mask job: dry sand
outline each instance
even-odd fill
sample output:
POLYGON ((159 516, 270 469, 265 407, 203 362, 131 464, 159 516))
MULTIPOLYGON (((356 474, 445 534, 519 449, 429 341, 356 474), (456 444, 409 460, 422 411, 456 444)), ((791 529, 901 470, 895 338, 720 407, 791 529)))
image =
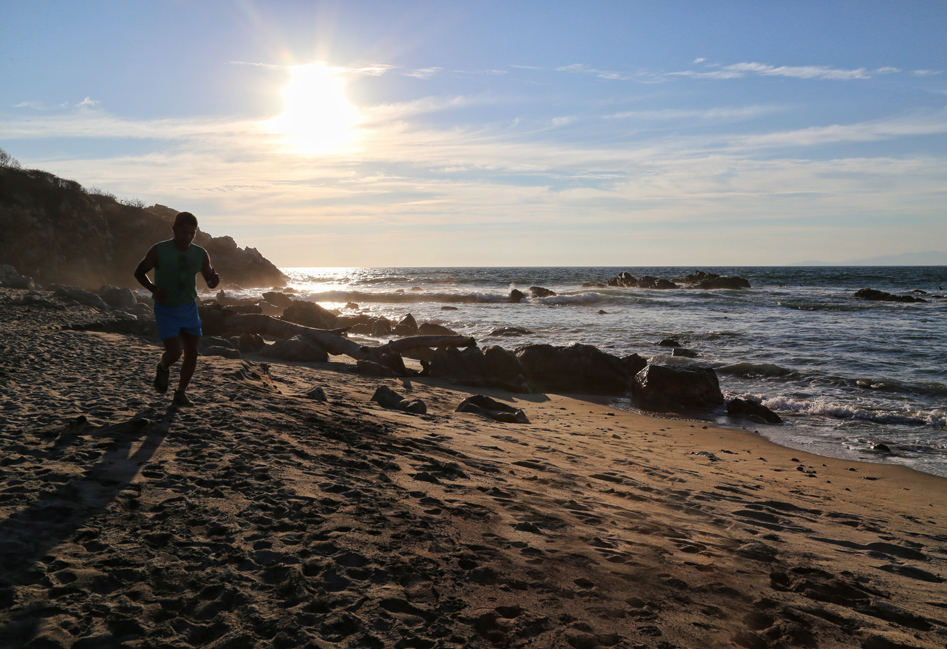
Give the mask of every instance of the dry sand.
POLYGON ((150 388, 159 347, 145 338, 64 329, 104 318, 92 308, 58 306, 48 295, 24 301, 25 292, 3 290, 0 301, 0 648, 211 647, 574 647, 865 647, 944 647, 947 642, 947 481, 898 467, 825 459, 774 445, 755 434, 694 421, 661 419, 615 410, 599 399, 470 390, 429 379, 377 379, 358 376, 343 362, 304 366, 202 357, 190 391, 195 407, 179 410, 150 388), (531 424, 504 424, 453 411, 466 396, 483 393, 524 409, 531 424), (386 410, 368 400, 380 384, 428 404, 426 416, 386 410), (322 385, 330 401, 311 401, 305 392, 322 385))

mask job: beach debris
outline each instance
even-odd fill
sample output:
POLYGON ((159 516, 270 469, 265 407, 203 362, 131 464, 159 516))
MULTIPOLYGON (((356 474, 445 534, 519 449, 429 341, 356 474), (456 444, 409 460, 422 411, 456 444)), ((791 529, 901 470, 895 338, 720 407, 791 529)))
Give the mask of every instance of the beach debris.
POLYGON ((760 424, 777 424, 782 423, 782 419, 778 415, 768 408, 760 403, 749 399, 734 398, 727 403, 727 414, 733 417, 741 417, 760 424))
POLYGON ((640 407, 647 410, 658 411, 712 410, 724 405, 724 400, 715 371, 709 367, 681 366, 671 367, 651 364, 636 374, 632 386, 632 393, 640 407))
POLYGON ((483 395, 474 395, 467 398, 457 407, 456 412, 470 412, 486 418, 506 423, 515 423, 526 424, 530 423, 525 413, 521 410, 483 395))
POLYGON ((910 296, 897 295, 869 288, 864 288, 856 292, 853 296, 853 298, 871 301, 884 301, 908 303, 927 303, 926 299, 910 296))
POLYGON ((376 402, 384 408, 418 414, 426 414, 427 410, 426 405, 421 399, 405 399, 394 391, 386 386, 382 385, 377 388, 370 400, 376 402))

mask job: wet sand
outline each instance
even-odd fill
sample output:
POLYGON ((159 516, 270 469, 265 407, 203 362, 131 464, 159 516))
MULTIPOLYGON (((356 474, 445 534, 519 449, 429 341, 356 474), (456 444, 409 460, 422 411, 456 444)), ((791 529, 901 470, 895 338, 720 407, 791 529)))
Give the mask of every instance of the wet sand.
POLYGON ((179 410, 150 387, 160 347, 144 337, 68 329, 109 318, 92 308, 62 305, 46 293, 28 301, 21 290, 0 290, 0 647, 24 647, 416 647, 684 648, 699 647, 945 647, 947 639, 947 480, 898 467, 821 458, 774 445, 749 430, 719 428, 706 422, 657 418, 611 409, 603 400, 575 395, 523 395, 463 388, 432 379, 383 379, 358 376, 341 357, 325 364, 299 365, 202 356, 189 393, 195 407, 179 410), (530 424, 498 423, 454 410, 470 394, 485 394, 524 410, 530 424), (427 415, 385 410, 369 399, 380 384, 427 404, 427 415), (329 401, 313 401, 305 393, 321 385, 329 401))

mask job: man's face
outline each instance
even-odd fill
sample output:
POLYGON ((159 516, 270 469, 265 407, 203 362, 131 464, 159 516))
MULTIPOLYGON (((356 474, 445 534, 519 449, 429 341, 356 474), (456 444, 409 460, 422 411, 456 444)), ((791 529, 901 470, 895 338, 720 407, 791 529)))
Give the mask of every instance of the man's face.
POLYGON ((175 248, 176 247, 181 250, 188 248, 196 235, 197 227, 189 224, 179 224, 171 229, 174 235, 175 248))

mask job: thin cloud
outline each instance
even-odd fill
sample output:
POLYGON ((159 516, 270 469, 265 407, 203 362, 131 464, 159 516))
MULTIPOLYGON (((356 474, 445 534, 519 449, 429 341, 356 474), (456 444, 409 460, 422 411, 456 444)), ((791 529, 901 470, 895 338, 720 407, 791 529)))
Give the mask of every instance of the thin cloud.
POLYGON ((572 65, 558 67, 555 71, 583 74, 591 75, 602 79, 611 80, 631 80, 631 77, 618 72, 600 70, 589 67, 584 64, 570 64, 572 65))
POLYGON ((737 108, 692 109, 674 109, 634 111, 628 111, 607 115, 605 119, 632 119, 654 121, 692 120, 714 120, 729 121, 749 119, 782 110, 773 106, 749 106, 737 108))
POLYGON ((744 62, 723 66, 712 66, 720 69, 703 72, 691 71, 669 72, 668 76, 684 76, 693 78, 714 79, 725 79, 742 78, 753 75, 758 76, 778 76, 805 79, 846 80, 871 78, 864 67, 850 70, 834 68, 827 66, 776 66, 753 62, 744 62))
POLYGON ((914 70, 913 74, 917 76, 931 76, 938 75, 944 72, 940 70, 934 70, 922 69, 920 70, 914 70))
POLYGON ((444 70, 440 67, 432 67, 407 71, 401 73, 405 76, 426 80, 432 78, 444 70))

